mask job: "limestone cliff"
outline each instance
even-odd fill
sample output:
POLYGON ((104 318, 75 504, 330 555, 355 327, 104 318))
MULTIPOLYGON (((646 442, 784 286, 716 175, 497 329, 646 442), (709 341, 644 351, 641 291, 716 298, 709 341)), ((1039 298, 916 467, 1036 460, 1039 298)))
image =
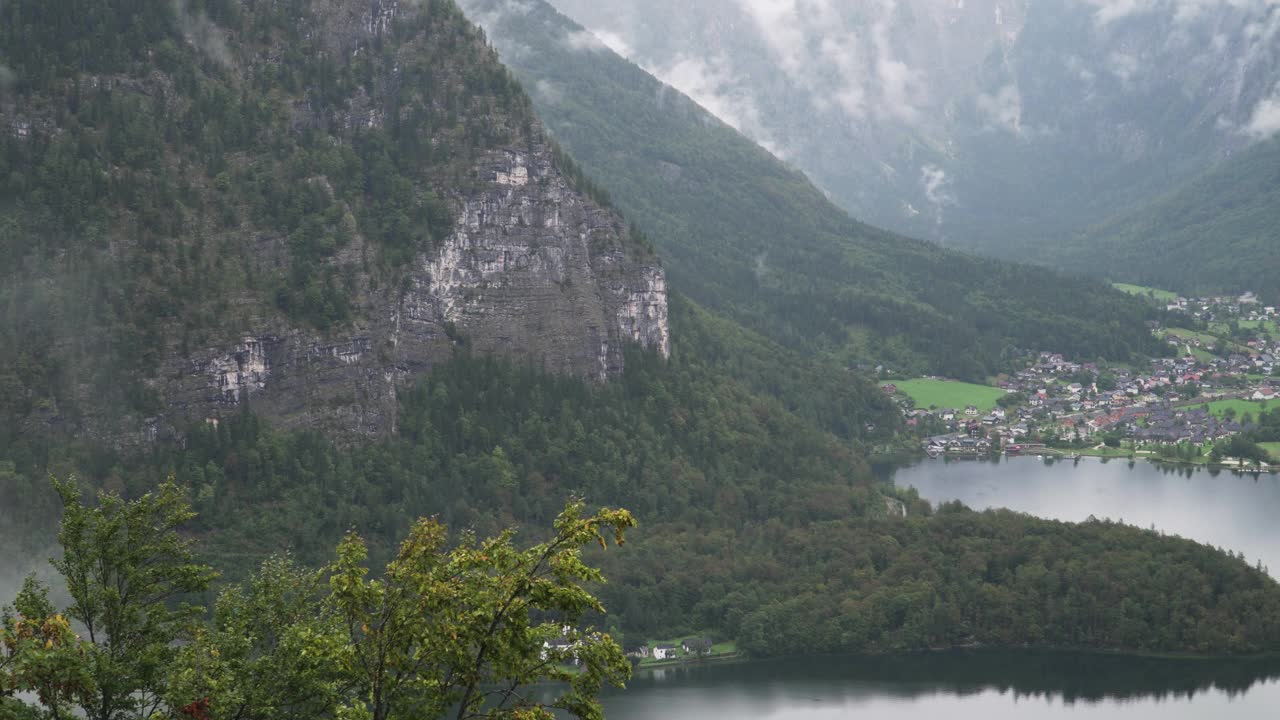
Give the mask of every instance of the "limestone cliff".
POLYGON ((262 317, 250 333, 188 354, 168 353, 159 387, 167 402, 166 419, 215 419, 249 401, 256 410, 291 425, 311 425, 339 433, 380 434, 394 429, 397 388, 464 345, 472 352, 495 353, 529 360, 552 371, 605 381, 623 369, 623 346, 631 342, 668 356, 670 349, 665 275, 652 258, 636 259, 627 250, 627 235, 616 212, 603 209, 572 188, 552 163, 550 149, 544 145, 532 152, 495 149, 475 171, 483 178, 478 191, 450 197, 458 220, 440 248, 417 255, 401 286, 364 294, 355 327, 329 336, 298 327, 280 318, 262 317))
MULTIPOLYGON (((1 399, 26 433, 63 432, 130 446, 250 407, 286 426, 316 428, 336 437, 383 434, 395 430, 398 389, 455 352, 496 353, 596 382, 618 375, 628 343, 669 354, 665 276, 653 253, 551 144, 525 96, 476 28, 447 0, 301 0, 289 3, 237 2, 190 6, 157 0, 138 37, 80 67, 70 47, 12 38, 15 92, 0 96, 0 127, 12 128, 0 159, 18 158, 5 177, 32 177, 11 217, 3 304, 23 321, 5 329, 7 368, 57 364, 62 373, 45 396, 34 378, 15 379, 25 396, 1 399), (60 176, 39 187, 60 151, 103 184, 70 210, 56 205, 68 184, 60 176), (22 58, 53 58, 46 78, 22 58), (84 266, 83 292, 65 290, 84 266)), ((94 8, 99 24, 132 33, 139 26, 130 10, 108 1, 94 8)), ((9 12, 33 24, 48 21, 33 1, 21 0, 9 12)))

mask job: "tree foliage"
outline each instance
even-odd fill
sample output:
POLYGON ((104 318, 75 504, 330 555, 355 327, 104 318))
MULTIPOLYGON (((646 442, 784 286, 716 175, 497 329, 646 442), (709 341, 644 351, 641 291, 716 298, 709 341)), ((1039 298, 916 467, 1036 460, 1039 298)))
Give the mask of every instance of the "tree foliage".
POLYGON ((582 623, 605 609, 586 586, 604 583, 602 572, 582 559, 584 545, 621 545, 636 520, 625 510, 604 509, 589 515, 583 502, 571 502, 557 518, 549 540, 520 549, 512 528, 481 542, 468 532, 451 547, 447 527, 433 519, 418 520, 383 573, 369 580, 365 542, 352 532, 338 545, 336 560, 320 572, 304 570, 286 556, 271 556, 246 583, 224 588, 209 619, 173 596, 202 589, 212 577, 209 570, 191 560, 191 541, 179 538, 175 530, 194 515, 172 483, 130 502, 106 493, 92 509, 83 504, 73 482, 56 484, 65 504, 61 532, 64 558, 56 562, 73 601, 65 614, 55 611, 46 589, 30 578, 0 624, 0 710, 19 713, 15 691, 34 692, 41 708, 53 718, 80 716, 105 720, 166 717, 199 720, 409 720, 453 716, 461 720, 551 720, 553 709, 586 719, 602 718, 597 696, 605 684, 622 685, 631 669, 611 637, 582 623), (563 688, 550 699, 528 692, 530 684, 557 682, 563 688))

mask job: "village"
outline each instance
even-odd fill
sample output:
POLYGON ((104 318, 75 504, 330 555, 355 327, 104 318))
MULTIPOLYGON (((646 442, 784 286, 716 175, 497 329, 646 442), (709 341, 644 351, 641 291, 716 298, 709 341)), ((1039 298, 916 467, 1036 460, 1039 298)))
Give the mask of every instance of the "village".
MULTIPOLYGON (((1176 316, 1183 314, 1203 331, 1153 324, 1151 331, 1168 343, 1172 354, 1137 367, 1071 361, 1052 351, 1024 352, 1019 371, 994 379, 991 389, 975 386, 983 400, 951 408, 924 404, 908 382, 882 384, 882 389, 902 403, 907 423, 922 439, 923 451, 932 456, 987 457, 998 454, 1035 453, 1194 459, 1208 456, 1222 442, 1253 428, 1259 413, 1269 409, 1280 394, 1280 319, 1274 306, 1261 306, 1250 292, 1238 297, 1169 298, 1165 309, 1176 316)), ((1252 466, 1265 469, 1270 464, 1260 460, 1252 466)))

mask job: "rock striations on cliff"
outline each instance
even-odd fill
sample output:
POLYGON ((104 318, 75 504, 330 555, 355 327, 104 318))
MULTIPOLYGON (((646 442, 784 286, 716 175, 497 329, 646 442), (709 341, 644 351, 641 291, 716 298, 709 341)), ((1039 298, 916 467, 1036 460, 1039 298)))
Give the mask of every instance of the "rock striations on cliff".
MULTIPOLYGON (((501 354, 556 371, 604 382, 621 372, 628 343, 670 354, 665 276, 655 257, 551 143, 527 100, 477 29, 447 0, 296 0, 286 3, 155 1, 155 26, 129 42, 140 46, 83 62, 67 44, 41 43, 39 25, 50 21, 35 1, 19 0, 5 7, 6 20, 35 30, 26 46, 0 58, 16 81, 1 107, 8 129, 5 175, 30 169, 32 179, 21 188, 6 187, 5 208, 17 240, 6 244, 9 315, 24 317, 4 327, 16 368, 59 358, 65 375, 46 387, 20 375, 14 380, 30 390, 4 401, 25 432, 61 431, 132 445, 250 407, 286 426, 314 428, 336 437, 384 434, 395 430, 398 388, 458 351, 501 354), (85 144, 141 146, 141 153, 90 152, 71 166, 99 178, 79 221, 57 206, 57 189, 41 187, 40 168, 85 144), (50 77, 34 79, 18 55, 52 62, 50 77), (83 267, 91 268, 81 297, 69 289, 83 267), (102 122, 84 118, 83 104, 104 108, 102 122), (74 331, 77 311, 89 318, 74 331)), ((107 2, 90 10, 107 30, 139 2, 107 2)), ((71 13, 82 0, 53 0, 71 13)))

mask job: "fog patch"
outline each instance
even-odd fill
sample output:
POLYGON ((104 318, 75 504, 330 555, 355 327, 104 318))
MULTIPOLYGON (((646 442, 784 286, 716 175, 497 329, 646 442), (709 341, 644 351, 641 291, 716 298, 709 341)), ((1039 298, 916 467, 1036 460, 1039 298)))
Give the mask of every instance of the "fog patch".
POLYGON ((1260 101, 1255 108, 1249 121, 1244 130, 1247 134, 1259 140, 1268 139, 1280 132, 1280 87, 1272 96, 1260 101))
POLYGON ((225 31, 205 15, 203 11, 196 14, 189 12, 186 0, 171 0, 171 7, 178 21, 179 27, 186 41, 196 48, 208 58, 225 67, 230 67, 235 63, 227 42, 225 31))
POLYGON ((945 171, 941 167, 931 164, 927 164, 921 167, 921 177, 920 182, 927 200, 932 205, 935 225, 940 227, 943 223, 946 207, 957 203, 948 189, 951 182, 945 171))
POLYGON ((782 158, 781 149, 767 131, 763 117, 753 97, 737 85, 736 76, 727 57, 722 54, 708 59, 682 55, 663 67, 643 68, 690 98, 724 122, 755 141, 775 155, 782 158))
POLYGON ((1021 95, 1016 85, 1009 84, 1002 88, 995 94, 980 93, 975 101, 978 109, 988 122, 988 127, 1006 129, 1018 135, 1022 134, 1022 104, 1021 95))
POLYGON ((615 53, 629 60, 634 53, 630 44, 618 33, 597 28, 592 31, 595 36, 606 46, 615 53))
POLYGON ((564 99, 564 89, 556 83, 543 79, 538 79, 534 85, 534 94, 545 104, 554 106, 560 104, 564 99))

